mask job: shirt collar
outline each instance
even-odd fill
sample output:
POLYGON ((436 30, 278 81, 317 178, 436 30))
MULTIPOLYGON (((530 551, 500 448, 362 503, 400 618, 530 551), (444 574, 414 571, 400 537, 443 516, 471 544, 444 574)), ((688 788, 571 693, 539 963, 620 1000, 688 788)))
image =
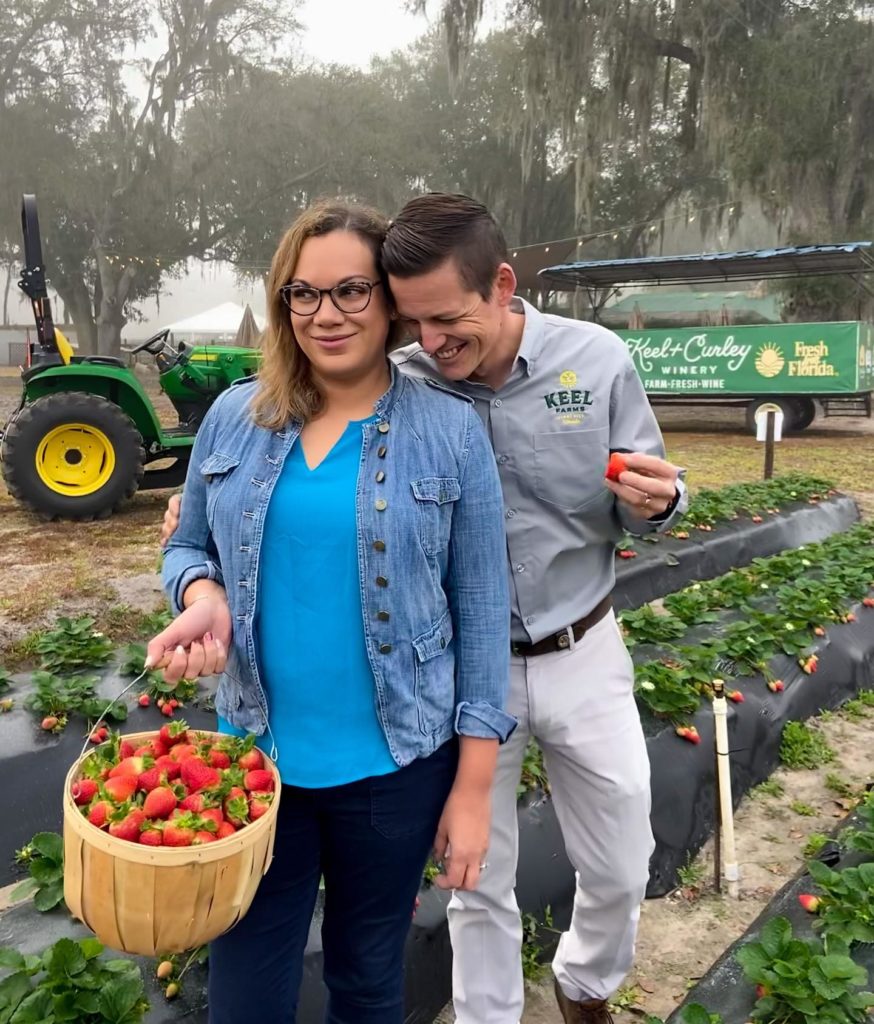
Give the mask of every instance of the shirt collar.
POLYGON ((523 362, 526 374, 531 377, 537 360, 543 346, 545 327, 544 315, 521 297, 516 296, 513 300, 513 308, 519 309, 517 304, 521 304, 521 309, 525 319, 525 323, 517 358, 523 362))

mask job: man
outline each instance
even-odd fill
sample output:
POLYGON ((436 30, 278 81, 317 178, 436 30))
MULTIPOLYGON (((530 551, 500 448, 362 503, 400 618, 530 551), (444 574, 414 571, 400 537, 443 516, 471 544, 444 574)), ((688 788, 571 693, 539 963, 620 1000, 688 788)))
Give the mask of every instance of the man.
MULTIPOLYGON (((433 194, 411 200, 390 227, 382 254, 398 313, 417 342, 391 356, 405 373, 442 378, 472 400, 490 432, 503 487, 511 584, 513 656, 508 710, 520 724, 500 753, 492 796, 493 814, 487 865, 476 892, 455 892, 448 908, 453 954, 453 994, 457 1024, 518 1024, 523 1010, 522 928, 514 891, 518 845, 516 789, 528 740, 534 738, 543 750, 552 796, 569 858, 578 875, 571 928, 562 935, 553 965, 558 1003, 566 1024, 610 1024, 607 1002, 631 966, 640 905, 645 893, 651 851, 649 765, 633 692, 633 670, 609 603, 614 580, 614 546, 624 528, 638 534, 667 528, 686 505, 680 469, 665 461, 660 431, 627 350, 619 338, 597 325, 543 314, 514 295, 516 283, 501 230, 484 206, 465 196, 433 194), (615 483, 603 479, 609 453, 624 451, 628 468, 615 483)), ((172 507, 166 517, 165 536, 175 523, 172 507)))

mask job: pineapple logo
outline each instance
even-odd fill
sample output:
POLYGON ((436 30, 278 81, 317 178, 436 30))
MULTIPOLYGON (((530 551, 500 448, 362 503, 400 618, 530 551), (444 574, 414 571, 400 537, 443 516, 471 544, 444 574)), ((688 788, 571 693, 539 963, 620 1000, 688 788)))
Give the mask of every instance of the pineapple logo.
POLYGON ((772 378, 777 376, 784 368, 785 362, 781 349, 775 344, 769 344, 761 347, 757 355, 755 362, 755 368, 760 375, 766 378, 772 378))

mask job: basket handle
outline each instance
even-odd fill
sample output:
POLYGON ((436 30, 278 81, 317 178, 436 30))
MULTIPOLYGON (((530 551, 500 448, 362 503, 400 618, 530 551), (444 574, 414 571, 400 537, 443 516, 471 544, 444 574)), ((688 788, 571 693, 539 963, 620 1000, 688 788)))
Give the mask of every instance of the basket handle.
MULTIPOLYGON (((102 720, 116 702, 122 698, 149 673, 147 667, 110 702, 99 717, 98 721, 102 720)), ((90 740, 90 731, 78 756, 77 761, 81 761, 88 747, 90 740)))

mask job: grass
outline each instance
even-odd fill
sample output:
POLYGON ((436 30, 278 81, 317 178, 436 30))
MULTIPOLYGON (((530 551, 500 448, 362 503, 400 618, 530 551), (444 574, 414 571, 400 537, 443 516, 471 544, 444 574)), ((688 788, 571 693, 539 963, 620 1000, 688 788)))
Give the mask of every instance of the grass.
POLYGON ((809 835, 803 848, 803 855, 807 858, 815 858, 829 841, 829 837, 822 833, 815 833, 809 835))
POLYGON ((835 753, 820 732, 806 722, 789 721, 784 728, 780 751, 781 762, 789 769, 813 769, 821 767, 835 758, 835 753))
POLYGON ((835 773, 830 772, 826 776, 824 785, 829 791, 834 793, 843 798, 854 798, 857 794, 857 790, 851 783, 835 773))
POLYGON ((800 800, 794 800, 790 805, 790 809, 796 814, 807 817, 811 817, 816 816, 817 812, 814 807, 800 800))
POLYGON ((690 858, 685 866, 679 868, 677 873, 680 884, 685 888, 696 888, 700 887, 704 880, 706 875, 706 870, 704 864, 699 861, 695 861, 690 858))
POLYGON ((751 789, 750 795, 755 798, 777 798, 785 794, 785 789, 782 783, 776 779, 772 778, 765 781, 751 789))

